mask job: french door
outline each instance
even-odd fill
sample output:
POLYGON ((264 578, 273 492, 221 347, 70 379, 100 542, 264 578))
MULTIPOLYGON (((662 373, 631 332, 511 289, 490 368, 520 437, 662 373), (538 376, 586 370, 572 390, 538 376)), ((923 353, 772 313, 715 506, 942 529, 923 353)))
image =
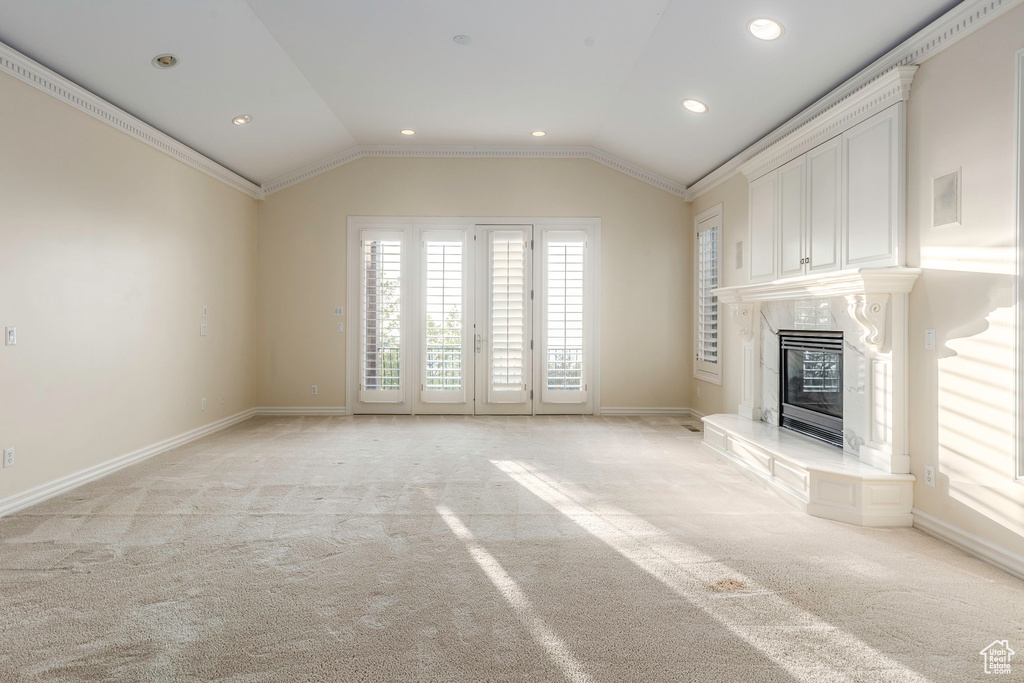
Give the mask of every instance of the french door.
POLYGON ((349 365, 357 376, 350 376, 348 394, 352 413, 524 415, 539 413, 593 413, 591 386, 596 360, 596 255, 591 252, 595 222, 578 226, 566 218, 552 225, 479 223, 427 218, 410 221, 368 218, 354 224, 350 218, 349 307, 358 317, 349 334, 349 365))
POLYGON ((531 279, 533 225, 483 225, 476 227, 476 280, 477 298, 474 345, 476 373, 475 412, 479 414, 531 414, 533 410, 532 294, 531 279))

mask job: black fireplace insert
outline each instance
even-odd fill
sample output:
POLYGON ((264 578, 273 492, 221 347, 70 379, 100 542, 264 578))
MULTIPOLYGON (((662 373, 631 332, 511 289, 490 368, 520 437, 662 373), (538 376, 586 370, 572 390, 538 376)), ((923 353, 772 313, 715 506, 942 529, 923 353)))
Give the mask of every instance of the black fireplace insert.
POLYGON ((843 332, 783 330, 779 332, 780 348, 780 426, 814 437, 835 446, 842 447, 843 413, 843 332))

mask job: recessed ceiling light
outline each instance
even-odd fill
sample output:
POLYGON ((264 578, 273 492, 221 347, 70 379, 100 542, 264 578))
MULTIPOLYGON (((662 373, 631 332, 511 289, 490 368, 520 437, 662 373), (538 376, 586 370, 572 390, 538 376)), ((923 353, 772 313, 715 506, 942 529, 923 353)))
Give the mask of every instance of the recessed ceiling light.
POLYGON ((539 131, 534 131, 532 132, 532 136, 537 137, 542 137, 546 135, 546 131, 541 131, 537 130, 539 131))
POLYGON ((160 54, 153 58, 152 63, 156 68, 165 69, 171 68, 177 65, 179 60, 175 55, 168 53, 160 54))
POLYGON ((415 134, 415 131, 411 129, 404 129, 400 131, 402 135, 405 135, 410 136, 415 134))
POLYGON ((453 42, 459 45, 464 45, 469 44, 471 40, 469 36, 460 34, 453 37, 453 42))
POLYGON ((706 113, 708 110, 708 106, 699 100, 691 99, 686 99, 682 101, 682 105, 688 110, 695 113, 706 113))
POLYGON ((757 38, 767 41, 775 40, 782 36, 784 32, 784 28, 781 23, 769 18, 756 18, 747 23, 747 27, 750 33, 757 38))
POLYGON ((233 124, 237 126, 241 126, 251 122, 253 116, 249 115, 240 115, 232 119, 233 124))

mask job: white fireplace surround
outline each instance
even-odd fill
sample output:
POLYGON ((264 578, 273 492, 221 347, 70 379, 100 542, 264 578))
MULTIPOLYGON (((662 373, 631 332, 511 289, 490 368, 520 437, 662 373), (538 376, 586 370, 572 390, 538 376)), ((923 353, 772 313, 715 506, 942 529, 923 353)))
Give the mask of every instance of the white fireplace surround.
POLYGON ((739 414, 705 416, 704 448, 739 467, 741 471, 810 515, 866 526, 912 526, 913 483, 907 450, 907 296, 922 270, 905 266, 848 270, 713 290, 723 307, 727 308, 739 327, 742 346, 740 373, 741 395, 739 414), (783 329, 843 331, 843 449, 837 448, 778 426, 779 333, 783 329))
POLYGON ((777 425, 778 405, 778 329, 818 329, 844 332, 844 451, 887 473, 904 474, 909 472, 906 434, 907 370, 907 296, 921 272, 919 268, 891 267, 841 271, 714 290, 721 304, 727 307, 738 325, 742 341, 741 390, 740 416, 777 425))

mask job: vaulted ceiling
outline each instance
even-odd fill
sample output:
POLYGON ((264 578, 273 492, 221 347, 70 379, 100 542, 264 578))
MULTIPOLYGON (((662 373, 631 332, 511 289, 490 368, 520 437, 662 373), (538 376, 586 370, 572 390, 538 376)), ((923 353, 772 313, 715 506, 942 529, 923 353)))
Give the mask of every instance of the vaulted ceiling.
POLYGON ((728 0, 187 0, 5 0, 0 5, 0 40, 252 181, 260 184, 356 145, 591 146, 685 185, 696 181, 954 5, 951 0, 728 0), (759 41, 746 31, 747 21, 765 15, 785 25, 785 36, 772 42, 759 41), (157 70, 150 61, 160 53, 174 53, 181 61, 173 69, 157 70), (710 109, 705 115, 688 112, 679 105, 683 98, 701 99, 710 109), (231 124, 242 113, 254 117, 245 127, 231 124), (455 35, 469 36, 468 44, 456 44, 455 35))

